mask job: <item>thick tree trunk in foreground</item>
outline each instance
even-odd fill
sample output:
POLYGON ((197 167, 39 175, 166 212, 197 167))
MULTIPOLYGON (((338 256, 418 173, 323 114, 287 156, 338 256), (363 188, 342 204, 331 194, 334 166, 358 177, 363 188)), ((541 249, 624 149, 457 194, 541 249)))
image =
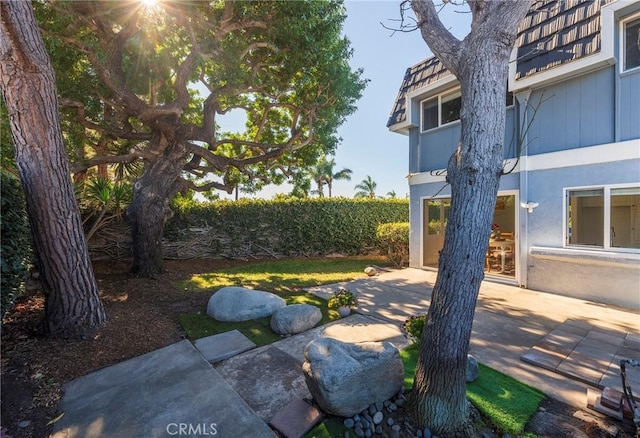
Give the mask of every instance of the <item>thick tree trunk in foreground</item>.
POLYGON ((465 388, 465 370, 475 308, 481 282, 484 277, 483 269, 503 162, 502 150, 505 133, 505 101, 509 55, 515 41, 517 27, 530 7, 530 1, 468 1, 473 14, 472 32, 461 42, 447 32, 438 19, 432 3, 415 0, 412 4, 420 22, 423 37, 441 61, 460 80, 462 95, 461 124, 461 141, 457 151, 450 159, 447 170, 447 180, 451 185, 452 198, 443 249, 440 254, 438 274, 421 343, 414 385, 410 398, 409 409, 416 422, 421 426, 428 426, 441 437, 473 437, 473 430, 469 420, 465 388))
POLYGON ((131 225, 133 244, 133 258, 132 273, 144 277, 151 277, 163 271, 163 263, 162 240, 165 222, 171 217, 172 212, 169 205, 170 201, 178 191, 180 187, 178 182, 184 162, 185 149, 177 142, 166 139, 162 134, 158 133, 152 141, 159 141, 163 155, 152 163, 147 163, 143 175, 135 182, 133 190, 133 200, 127 211, 127 216, 131 225))
POLYGON ((25 194, 37 262, 45 295, 46 330, 52 337, 85 337, 105 322, 105 316, 91 264, 71 181, 68 162, 60 127, 54 75, 29 1, 0 2, 0 77, 3 93, 9 116, 16 153, 16 160, 25 194))

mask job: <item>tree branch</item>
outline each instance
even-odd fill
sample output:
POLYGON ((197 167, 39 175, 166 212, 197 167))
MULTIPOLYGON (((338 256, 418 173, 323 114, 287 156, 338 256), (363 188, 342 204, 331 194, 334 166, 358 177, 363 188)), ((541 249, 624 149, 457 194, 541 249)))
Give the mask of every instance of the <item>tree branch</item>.
POLYGON ((74 173, 85 171, 91 167, 103 164, 112 164, 119 163, 124 164, 133 162, 139 159, 152 159, 156 157, 144 151, 136 149, 132 149, 129 154, 114 156, 105 155, 101 156, 97 156, 93 158, 80 161, 70 164, 71 172, 74 173))
POLYGON ((418 27, 424 40, 436 56, 445 66, 450 71, 457 76, 460 69, 460 58, 461 42, 450 33, 441 22, 432 0, 412 0, 411 5, 418 19, 418 27))

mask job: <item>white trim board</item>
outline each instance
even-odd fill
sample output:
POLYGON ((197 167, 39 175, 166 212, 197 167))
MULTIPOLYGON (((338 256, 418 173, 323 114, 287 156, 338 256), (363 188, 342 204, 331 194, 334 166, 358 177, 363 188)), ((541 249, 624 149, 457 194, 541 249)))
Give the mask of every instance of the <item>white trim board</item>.
MULTIPOLYGON (((640 138, 626 141, 560 151, 522 157, 512 173, 518 173, 526 167, 526 171, 532 171, 570 167, 620 161, 635 160, 640 160, 640 138)), ((409 185, 417 185, 444 182, 447 174, 443 169, 411 174, 409 178, 409 185), (435 176, 436 172, 443 172, 435 176)), ((511 169, 515 159, 509 159, 504 161, 506 169, 511 169)))

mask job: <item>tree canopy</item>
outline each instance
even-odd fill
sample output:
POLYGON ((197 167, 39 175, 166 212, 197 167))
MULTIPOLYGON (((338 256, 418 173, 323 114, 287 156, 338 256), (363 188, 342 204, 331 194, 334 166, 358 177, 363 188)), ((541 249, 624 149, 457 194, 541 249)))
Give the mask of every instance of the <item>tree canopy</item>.
POLYGON ((72 145, 73 171, 80 171, 97 164, 154 160, 158 152, 151 141, 155 130, 169 130, 186 144, 186 158, 181 183, 198 191, 213 188, 231 191, 243 175, 263 181, 282 178, 293 168, 334 150, 339 141, 335 130, 353 110, 365 84, 360 70, 353 72, 348 63, 351 53, 348 40, 340 34, 345 12, 341 2, 258 2, 192 1, 180 2, 162 1, 153 6, 138 1, 60 2, 37 3, 41 27, 45 32, 53 63, 56 68, 67 137, 72 145), (246 129, 242 132, 224 131, 217 120, 232 110, 240 110, 246 114, 246 129), (303 146, 312 146, 302 153, 303 146))
POLYGON ((161 1, 152 6, 140 1, 120 1, 48 2, 35 5, 57 75, 64 131, 69 146, 73 172, 83 172, 93 166, 120 163, 144 163, 140 176, 134 185, 129 217, 133 220, 134 261, 148 253, 155 253, 152 263, 141 270, 143 275, 157 272, 161 263, 161 237, 165 219, 170 215, 168 201, 180 190, 206 191, 216 189, 230 192, 241 183, 245 187, 280 181, 335 149, 339 141, 336 130, 352 111, 366 84, 361 70, 352 70, 348 62, 352 52, 347 39, 340 34, 346 13, 341 1, 257 2, 206 1, 161 1), (247 119, 243 130, 225 129, 223 116, 237 110, 247 119))

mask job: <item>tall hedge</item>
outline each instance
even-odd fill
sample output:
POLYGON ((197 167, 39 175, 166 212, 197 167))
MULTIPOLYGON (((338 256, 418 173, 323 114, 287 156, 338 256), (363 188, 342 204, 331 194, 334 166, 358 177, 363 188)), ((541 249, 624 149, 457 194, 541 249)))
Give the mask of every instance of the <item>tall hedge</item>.
POLYGON ((0 255, 1 263, 0 300, 0 313, 3 317, 12 306, 15 300, 24 291, 24 282, 28 276, 28 270, 31 260, 31 236, 25 208, 24 195, 19 182, 16 178, 1 172, 1 214, 1 251, 0 255))
POLYGON ((291 256, 310 255, 323 255, 336 252, 352 255, 369 253, 377 246, 376 231, 379 224, 389 222, 407 222, 409 218, 409 200, 380 199, 317 198, 305 199, 219 201, 208 204, 193 204, 179 208, 168 226, 168 234, 174 234, 188 227, 213 227, 228 238, 227 244, 232 247, 241 248, 251 245, 257 248, 267 249, 272 252, 291 256))

